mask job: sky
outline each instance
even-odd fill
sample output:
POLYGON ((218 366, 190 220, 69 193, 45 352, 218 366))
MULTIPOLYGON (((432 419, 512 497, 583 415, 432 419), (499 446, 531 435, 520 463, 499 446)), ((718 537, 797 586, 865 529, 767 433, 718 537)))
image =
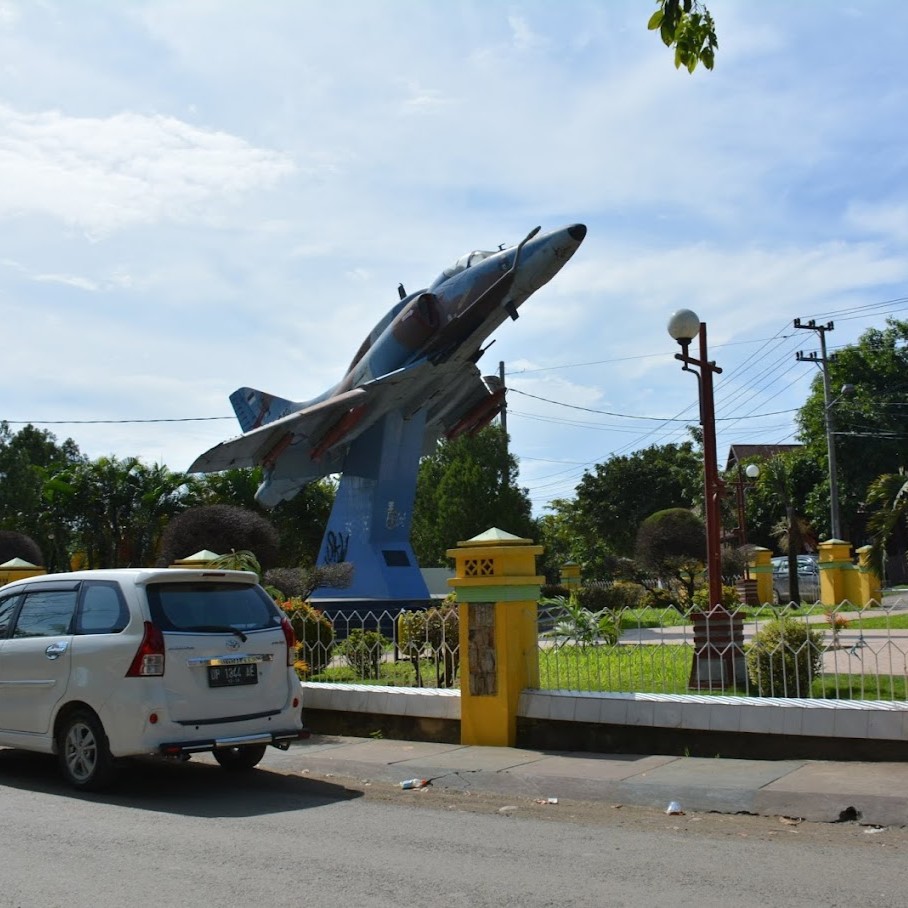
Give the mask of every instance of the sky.
POLYGON ((830 353, 891 317, 908 318, 908 6, 884 0, 708 0, 720 38, 715 70, 676 71, 672 54, 645 25, 655 6, 645 0, 333 0, 265 0, 254 4, 217 0, 0 0, 0 416, 14 432, 28 422, 75 441, 86 456, 134 457, 183 471, 203 450, 239 433, 227 397, 245 384, 295 400, 308 400, 338 381, 365 335, 397 299, 397 284, 417 291, 466 251, 516 244, 532 227, 585 223, 589 234, 571 262, 499 329, 480 366, 489 375, 506 368, 510 445, 538 515, 556 498, 570 498, 585 469, 654 444, 684 441, 697 418, 697 380, 682 372, 665 325, 675 309, 692 308, 707 326, 710 357, 723 371, 715 377, 717 456, 723 465, 730 444, 796 442, 794 417, 819 370, 795 355, 819 350, 817 333, 793 328, 794 318, 835 324, 827 336, 830 353))

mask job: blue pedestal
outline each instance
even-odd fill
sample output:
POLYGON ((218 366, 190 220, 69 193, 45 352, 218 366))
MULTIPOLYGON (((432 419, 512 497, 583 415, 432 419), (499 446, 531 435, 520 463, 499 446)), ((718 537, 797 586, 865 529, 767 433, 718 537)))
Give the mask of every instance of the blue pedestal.
POLYGON ((352 585, 344 589, 323 588, 315 591, 311 599, 382 600, 429 600, 429 593, 410 544, 410 533, 418 467, 424 438, 425 412, 421 411, 406 421, 398 412, 391 412, 353 442, 347 455, 340 484, 319 552, 318 564, 350 562, 354 568, 352 585))

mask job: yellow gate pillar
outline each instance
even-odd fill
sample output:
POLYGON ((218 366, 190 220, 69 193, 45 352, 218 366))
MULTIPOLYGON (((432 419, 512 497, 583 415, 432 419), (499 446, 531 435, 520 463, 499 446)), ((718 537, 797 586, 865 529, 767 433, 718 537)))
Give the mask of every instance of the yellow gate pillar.
POLYGON ((849 574, 853 569, 850 543, 842 540, 830 539, 819 544, 818 548, 819 552, 818 565, 820 577, 820 600, 823 604, 837 606, 854 598, 853 592, 850 596, 849 574))
POLYGON ((494 528, 446 552, 455 562, 455 577, 447 581, 455 590, 459 608, 459 643, 461 658, 461 743, 471 745, 514 746, 516 742, 517 710, 521 690, 539 685, 537 600, 544 578, 536 574, 535 559, 544 549, 527 540, 494 528))
POLYGON ((16 557, 0 565, 0 585, 4 585, 12 581, 42 575, 48 573, 44 567, 34 565, 20 558, 16 557))
POLYGON ((581 585, 581 565, 570 560, 562 566, 560 573, 561 584, 571 590, 578 589, 581 585))
POLYGON ((863 608, 882 605, 882 587, 880 578, 872 568, 870 562, 871 546, 867 545, 856 549, 855 552, 858 557, 858 571, 859 603, 863 608))
POLYGON ((771 550, 760 546, 753 546, 749 559, 749 572, 756 581, 757 587, 757 598, 759 604, 773 603, 773 582, 771 558, 771 550))

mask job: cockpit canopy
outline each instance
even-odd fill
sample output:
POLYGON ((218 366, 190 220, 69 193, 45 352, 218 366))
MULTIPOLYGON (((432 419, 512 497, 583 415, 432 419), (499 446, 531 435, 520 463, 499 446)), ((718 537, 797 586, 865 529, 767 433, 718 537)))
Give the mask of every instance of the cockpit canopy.
POLYGON ((433 290, 449 279, 470 267, 496 254, 494 251, 489 251, 475 250, 462 256, 451 266, 445 269, 432 283, 428 289, 433 290))

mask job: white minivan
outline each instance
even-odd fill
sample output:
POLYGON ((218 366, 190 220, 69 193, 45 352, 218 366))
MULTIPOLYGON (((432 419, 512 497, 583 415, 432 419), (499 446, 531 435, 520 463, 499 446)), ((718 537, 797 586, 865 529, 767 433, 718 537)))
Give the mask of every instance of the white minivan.
POLYGON ((24 579, 0 587, 0 746, 57 754, 63 775, 76 789, 95 790, 108 783, 118 758, 151 754, 180 757, 209 750, 224 769, 242 771, 257 766, 269 744, 284 749, 304 735, 301 718, 301 688, 294 669, 295 641, 292 626, 250 572, 160 568, 79 571, 24 579))

